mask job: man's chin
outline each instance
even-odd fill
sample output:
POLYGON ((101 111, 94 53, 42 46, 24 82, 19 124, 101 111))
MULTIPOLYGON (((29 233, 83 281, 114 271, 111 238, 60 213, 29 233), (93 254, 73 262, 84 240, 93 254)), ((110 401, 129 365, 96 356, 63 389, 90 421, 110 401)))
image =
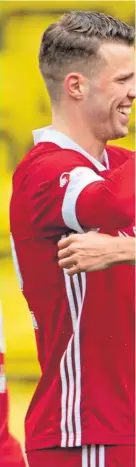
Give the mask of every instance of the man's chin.
POLYGON ((117 130, 114 134, 110 139, 110 140, 114 140, 126 137, 128 135, 129 131, 127 127, 123 127, 125 128, 117 129, 117 130))

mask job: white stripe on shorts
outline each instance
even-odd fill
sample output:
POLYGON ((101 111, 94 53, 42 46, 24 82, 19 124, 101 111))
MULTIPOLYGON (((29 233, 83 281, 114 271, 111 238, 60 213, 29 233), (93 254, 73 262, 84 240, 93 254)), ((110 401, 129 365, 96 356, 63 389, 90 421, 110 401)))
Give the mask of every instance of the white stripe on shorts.
POLYGON ((105 447, 102 445, 97 446, 95 445, 91 445, 90 448, 90 456, 89 454, 90 459, 90 463, 89 467, 106 467, 105 464, 105 447), (97 463, 96 452, 98 448, 99 457, 98 455, 99 458, 98 463, 97 465, 97 463))
POLYGON ((96 462, 96 446, 95 445, 91 445, 90 448, 90 467, 97 467, 96 462))
POLYGON ((105 449, 104 445, 100 445, 99 448, 99 467, 105 467, 105 449))
POLYGON ((82 446, 82 467, 89 467, 88 464, 88 449, 86 445, 84 446, 82 446))

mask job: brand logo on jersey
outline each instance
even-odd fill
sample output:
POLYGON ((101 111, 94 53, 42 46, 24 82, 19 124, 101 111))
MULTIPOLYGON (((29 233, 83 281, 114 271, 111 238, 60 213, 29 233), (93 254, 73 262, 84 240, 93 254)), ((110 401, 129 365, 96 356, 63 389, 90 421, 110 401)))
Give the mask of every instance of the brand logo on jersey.
POLYGON ((66 172, 64 172, 60 177, 60 187, 64 187, 68 182, 69 184, 70 178, 70 173, 66 172))

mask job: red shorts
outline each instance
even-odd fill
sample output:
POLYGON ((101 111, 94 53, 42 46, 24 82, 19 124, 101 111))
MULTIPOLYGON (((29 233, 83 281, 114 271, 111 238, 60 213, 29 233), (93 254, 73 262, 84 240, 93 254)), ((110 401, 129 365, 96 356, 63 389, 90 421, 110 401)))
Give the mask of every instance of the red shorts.
POLYGON ((85 446, 77 448, 57 448, 42 450, 32 451, 27 453, 28 462, 30 467, 135 467, 135 450, 133 446, 114 446, 107 446, 92 445, 90 446, 85 446))

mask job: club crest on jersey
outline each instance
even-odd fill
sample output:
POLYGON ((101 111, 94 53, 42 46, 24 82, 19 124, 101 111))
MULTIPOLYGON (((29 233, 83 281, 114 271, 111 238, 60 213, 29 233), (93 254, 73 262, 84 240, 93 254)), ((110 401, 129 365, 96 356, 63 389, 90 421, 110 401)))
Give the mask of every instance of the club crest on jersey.
POLYGON ((69 184, 70 178, 70 173, 66 172, 64 172, 60 177, 60 187, 64 187, 68 182, 69 184))

